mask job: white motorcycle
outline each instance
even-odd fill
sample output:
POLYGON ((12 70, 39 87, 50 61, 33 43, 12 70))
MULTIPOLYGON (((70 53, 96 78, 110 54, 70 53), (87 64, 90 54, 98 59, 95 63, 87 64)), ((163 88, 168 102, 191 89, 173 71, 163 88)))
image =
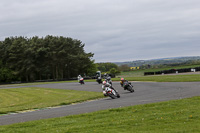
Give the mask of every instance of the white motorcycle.
POLYGON ((107 95, 113 99, 120 98, 120 96, 118 92, 114 89, 110 88, 112 87, 106 86, 105 89, 106 95, 107 95))

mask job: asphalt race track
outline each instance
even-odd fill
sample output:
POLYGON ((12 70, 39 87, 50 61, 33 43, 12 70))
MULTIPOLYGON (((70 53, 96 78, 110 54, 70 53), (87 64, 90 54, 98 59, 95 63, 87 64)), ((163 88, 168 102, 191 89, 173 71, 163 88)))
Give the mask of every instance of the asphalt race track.
MULTIPOLYGON (((105 99, 94 100, 86 102, 70 105, 63 106, 54 108, 50 108, 29 112, 14 114, 0 116, 0 125, 6 125, 16 123, 29 121, 43 119, 59 117, 70 115, 85 113, 113 108, 116 108, 141 104, 152 103, 169 100, 176 99, 180 99, 195 96, 200 96, 200 82, 162 82, 164 83, 156 82, 132 82, 135 92, 131 93, 125 90, 120 86, 119 82, 113 82, 113 87, 118 90, 121 97, 117 99, 112 99, 108 97, 104 98, 105 99)), ((102 92, 101 85, 95 82, 87 82, 83 85, 76 83, 59 83, 53 84, 33 85, 30 86, 38 87, 64 89, 76 90, 91 91, 102 92)), ((27 87, 26 85, 22 87, 27 87)))

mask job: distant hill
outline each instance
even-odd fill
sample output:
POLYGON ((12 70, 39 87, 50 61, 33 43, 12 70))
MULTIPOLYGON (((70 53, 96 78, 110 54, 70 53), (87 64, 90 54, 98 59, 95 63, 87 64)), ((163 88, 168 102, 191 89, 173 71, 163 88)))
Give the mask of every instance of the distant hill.
POLYGON ((114 63, 118 65, 118 66, 123 65, 127 65, 131 67, 134 67, 148 65, 168 65, 172 64, 174 65, 178 64, 176 65, 181 64, 188 64, 195 61, 199 61, 200 63, 200 56, 193 56, 191 57, 181 57, 165 58, 156 59, 148 60, 140 60, 125 62, 112 62, 114 63))

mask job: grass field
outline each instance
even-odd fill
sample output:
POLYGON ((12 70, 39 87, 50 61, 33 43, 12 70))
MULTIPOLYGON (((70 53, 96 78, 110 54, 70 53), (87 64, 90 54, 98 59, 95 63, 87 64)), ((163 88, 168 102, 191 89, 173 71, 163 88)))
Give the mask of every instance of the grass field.
POLYGON ((147 69, 142 70, 144 69, 130 71, 126 72, 121 72, 121 74, 116 77, 137 77, 144 76, 144 72, 152 72, 165 70, 176 69, 191 68, 199 67, 200 65, 187 65, 189 66, 185 66, 171 67, 159 68, 147 69))
MULTIPOLYGON (((199 82, 200 80, 200 74, 193 74, 191 75, 167 75, 151 76, 146 76, 130 77, 123 77, 126 79, 130 81, 146 81, 161 82, 199 82)), ((111 80, 115 81, 119 81, 121 79, 119 78, 114 78, 111 80)))
POLYGON ((55 132, 64 133, 72 133, 76 132, 87 133, 95 133, 93 132, 102 133, 114 133, 112 132, 121 133, 156 133, 191 133, 200 133, 200 103, 200 97, 194 97, 192 98, 183 99, 179 100, 175 100, 164 102, 150 104, 140 105, 115 109, 111 109, 85 114, 68 116, 66 117, 57 118, 42 120, 3 126, 0 126, 0 132, 5 133, 37 133, 35 132, 44 133, 57 133, 55 132))
POLYGON ((79 91, 71 90, 53 89, 34 87, 27 87, 25 88, 20 88, 4 89, 0 89, 0 114, 5 114, 11 112, 15 112, 25 110, 39 109, 42 108, 69 104, 93 99, 102 98, 102 93, 98 92, 93 92, 79 91))

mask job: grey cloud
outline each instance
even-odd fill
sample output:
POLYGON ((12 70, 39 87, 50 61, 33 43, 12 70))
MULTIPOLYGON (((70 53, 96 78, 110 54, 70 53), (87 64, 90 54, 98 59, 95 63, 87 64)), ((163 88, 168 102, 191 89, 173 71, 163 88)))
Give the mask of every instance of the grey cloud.
POLYGON ((124 1, 120 0, 102 0, 98 1, 86 0, 41 0, 9 0, 1 2, 0 11, 2 13, 0 17, 0 27, 1 31, 0 36, 0 40, 10 36, 26 36, 30 37, 36 35, 41 37, 46 35, 65 36, 81 40, 85 45, 86 52, 93 52, 95 61, 100 62, 126 61, 130 60, 159 58, 162 57, 189 56, 194 55, 199 57, 199 53, 197 50, 199 47, 200 23, 200 1, 196 0, 184 1, 180 0, 172 1, 150 0, 128 0, 124 1))

